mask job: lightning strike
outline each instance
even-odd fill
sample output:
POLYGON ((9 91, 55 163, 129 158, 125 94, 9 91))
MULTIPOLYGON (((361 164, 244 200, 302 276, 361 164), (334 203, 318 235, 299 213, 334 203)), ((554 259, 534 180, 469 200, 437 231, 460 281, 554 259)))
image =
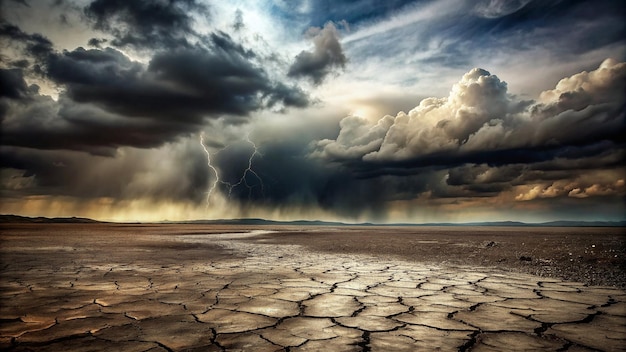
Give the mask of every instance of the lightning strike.
POLYGON ((249 132, 246 136, 246 141, 251 144, 254 149, 248 160, 248 166, 244 171, 241 178, 237 182, 233 184, 229 184, 222 182, 228 185, 229 191, 229 197, 230 197, 234 188, 238 186, 243 184, 248 190, 248 196, 251 197, 253 188, 258 185, 250 185, 246 178, 249 173, 253 175, 258 181, 261 188, 262 195, 264 192, 264 185, 262 180, 260 176, 253 170, 252 165, 254 159, 256 155, 263 156, 258 150, 258 148, 254 142, 250 138, 249 132))
POLYGON ((207 192, 206 201, 206 207, 208 208, 210 205, 210 198, 212 194, 216 188, 218 183, 223 181, 219 180, 219 175, 217 169, 212 165, 210 152, 209 151, 206 146, 204 142, 204 133, 203 131, 200 135, 200 143, 203 149, 207 156, 207 163, 208 167, 212 170, 215 175, 215 178, 213 182, 209 188, 207 192))
POLYGON ((260 186, 262 194, 264 194, 264 185, 262 179, 258 173, 254 170, 252 165, 255 157, 258 156, 262 156, 258 149, 257 145, 250 139, 249 134, 246 135, 246 141, 253 147, 253 151, 248 160, 248 164, 241 177, 237 182, 233 183, 221 180, 217 168, 212 164, 211 155, 204 141, 204 131, 200 135, 200 144, 207 156, 207 164, 215 176, 206 193, 206 208, 210 206, 211 195, 218 190, 218 184, 222 184, 227 187, 229 199, 232 195, 233 189, 242 185, 248 189, 248 197, 251 197, 254 188, 260 186), (248 180, 249 175, 251 175, 258 180, 258 184, 250 184, 248 180))

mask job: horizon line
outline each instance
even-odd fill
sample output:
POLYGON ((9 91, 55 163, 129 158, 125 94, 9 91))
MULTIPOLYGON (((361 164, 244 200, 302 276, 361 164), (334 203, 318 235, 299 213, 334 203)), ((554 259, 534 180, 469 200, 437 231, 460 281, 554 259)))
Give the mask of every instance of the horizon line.
POLYGON ((22 220, 28 223, 100 223, 123 224, 190 224, 194 223, 199 224, 230 224, 234 225, 239 224, 244 225, 285 224, 306 224, 316 226, 332 225, 347 226, 508 226, 561 226, 566 227, 571 226, 575 227, 594 226, 601 227, 605 226, 626 227, 626 219, 618 220, 554 220, 539 222, 529 222, 513 220, 481 221, 457 222, 421 222, 423 223, 401 222, 380 223, 374 222, 354 222, 319 220, 308 220, 304 219, 292 220, 276 220, 261 218, 233 218, 211 219, 164 220, 146 221, 118 221, 98 220, 90 218, 73 216, 62 217, 27 216, 12 214, 0 214, 0 223, 18 223, 22 220))

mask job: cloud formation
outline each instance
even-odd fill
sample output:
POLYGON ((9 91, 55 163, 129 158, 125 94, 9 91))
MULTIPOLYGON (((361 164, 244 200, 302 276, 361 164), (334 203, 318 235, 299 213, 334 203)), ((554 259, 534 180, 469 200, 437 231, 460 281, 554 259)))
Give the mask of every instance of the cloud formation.
MULTIPOLYGON (((3 24, 0 33, 27 58, 26 66, 2 70, 3 80, 0 101, 3 125, 3 144, 44 149, 64 149, 83 150, 98 154, 111 154, 117 147, 126 146, 145 148, 156 147, 198 130, 206 120, 221 118, 232 119, 236 124, 246 119, 254 111, 273 108, 304 107, 310 103, 307 93, 294 84, 274 80, 262 66, 261 61, 254 51, 236 43, 227 33, 217 32, 207 35, 202 44, 190 45, 176 45, 167 51, 155 51, 147 64, 132 60, 121 51, 110 47, 56 51, 49 40, 38 34, 27 34, 17 27, 9 24, 3 24), (29 75, 44 80, 62 89, 57 100, 40 94, 38 85, 29 85, 25 82, 29 75)), ((170 16, 151 7, 137 9, 138 4, 113 7, 127 15, 143 16, 154 11, 161 13, 154 21, 155 29, 169 24, 174 26, 180 21, 168 20, 170 16)), ((169 37, 164 40, 144 39, 167 48, 169 37)), ((143 17, 129 22, 133 26, 147 26, 143 17)), ((168 31, 163 29, 148 34, 158 36, 168 31)), ((174 17, 186 16, 186 12, 180 10, 174 17)), ((109 16, 109 12, 102 10, 102 16, 109 16)))
POLYGON ((318 141, 313 155, 330 161, 368 163, 393 163, 409 167, 426 163, 456 164, 485 162, 495 164, 511 163, 506 159, 507 153, 514 161, 518 153, 529 153, 528 158, 538 161, 550 157, 550 151, 557 152, 566 148, 590 145, 604 141, 618 143, 623 129, 624 107, 626 100, 622 93, 626 87, 626 63, 619 63, 612 59, 607 59, 594 71, 580 73, 560 81, 555 89, 543 92, 538 102, 520 101, 507 93, 507 85, 496 76, 482 69, 475 68, 465 74, 459 82, 455 84, 447 98, 428 98, 421 101, 419 105, 407 113, 401 112, 394 117, 388 115, 375 122, 356 116, 346 117, 340 124, 338 139, 318 141))
POLYGON ((94 23, 95 28, 112 34, 115 38, 110 43, 117 47, 130 46, 138 48, 172 47, 190 45, 187 35, 194 34, 193 23, 190 13, 199 13, 208 16, 208 8, 195 0, 175 0, 166 2, 153 0, 126 1, 122 0, 95 0, 84 9, 85 13, 94 23))
POLYGON ((339 69, 344 67, 347 61, 340 42, 337 29, 332 22, 327 22, 323 28, 312 27, 307 32, 307 36, 311 37, 314 45, 313 51, 302 50, 295 58, 295 60, 289 69, 288 75, 294 77, 308 77, 316 84, 320 84, 327 75, 331 73, 333 69, 339 69))
MULTIPOLYGON (((430 204, 442 204, 447 199, 473 204, 473 200, 489 198, 510 205, 516 202, 563 198, 602 198, 619 202, 626 194, 622 164, 625 156, 624 139, 626 111, 626 63, 607 58, 596 70, 582 72, 561 80, 554 89, 543 92, 537 101, 522 101, 507 92, 507 84, 485 70, 473 69, 464 75, 446 98, 427 98, 408 113, 401 112, 394 116, 386 115, 375 122, 358 116, 349 116, 340 121, 338 138, 318 140, 313 146, 311 157, 350 172, 357 179, 383 180, 389 178, 414 179, 409 194, 430 204)), ((396 199, 402 193, 396 192, 385 195, 388 200, 396 199)))
POLYGON ((483 0, 476 3, 474 9, 475 13, 481 16, 488 18, 496 18, 508 15, 516 12, 523 8, 527 4, 532 0, 483 0))

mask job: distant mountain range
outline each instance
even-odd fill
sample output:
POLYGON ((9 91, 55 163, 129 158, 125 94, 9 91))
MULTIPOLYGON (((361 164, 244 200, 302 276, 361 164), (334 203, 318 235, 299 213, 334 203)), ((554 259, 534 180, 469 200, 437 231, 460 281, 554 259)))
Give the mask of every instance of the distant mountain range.
MULTIPOLYGON (((353 224, 349 223, 305 220, 289 221, 278 221, 255 218, 245 218, 241 219, 196 220, 180 221, 170 221, 152 222, 160 224, 196 224, 219 225, 246 225, 250 226, 265 225, 282 225, 305 226, 497 226, 520 227, 626 227, 626 221, 555 221, 539 223, 528 223, 512 221, 482 222, 456 223, 392 223, 388 224, 362 223, 353 224)), ((107 223, 87 218, 71 217, 57 218, 35 217, 28 217, 13 215, 0 215, 0 223, 107 223)))
POLYGON ((15 215, 0 215, 0 223, 105 223, 100 221, 87 218, 71 217, 45 218, 47 217, 27 217, 15 215))
POLYGON ((555 221, 539 223, 530 223, 511 221, 485 222, 453 223, 388 223, 384 224, 370 223, 359 223, 353 224, 351 223, 303 220, 289 221, 278 221, 254 218, 245 218, 243 219, 196 220, 186 221, 166 221, 161 223, 211 224, 255 225, 290 225, 313 226, 507 226, 514 227, 512 226, 557 227, 626 227, 626 221, 555 221))

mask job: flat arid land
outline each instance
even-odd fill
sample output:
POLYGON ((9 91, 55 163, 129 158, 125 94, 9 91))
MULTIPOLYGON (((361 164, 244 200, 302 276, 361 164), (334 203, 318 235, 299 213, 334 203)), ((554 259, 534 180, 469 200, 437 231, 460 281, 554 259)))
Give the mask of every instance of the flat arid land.
POLYGON ((10 351, 478 351, 626 351, 626 239, 622 228, 450 227, 337 227, 97 224, 1 224, 0 229, 0 349, 10 351))

